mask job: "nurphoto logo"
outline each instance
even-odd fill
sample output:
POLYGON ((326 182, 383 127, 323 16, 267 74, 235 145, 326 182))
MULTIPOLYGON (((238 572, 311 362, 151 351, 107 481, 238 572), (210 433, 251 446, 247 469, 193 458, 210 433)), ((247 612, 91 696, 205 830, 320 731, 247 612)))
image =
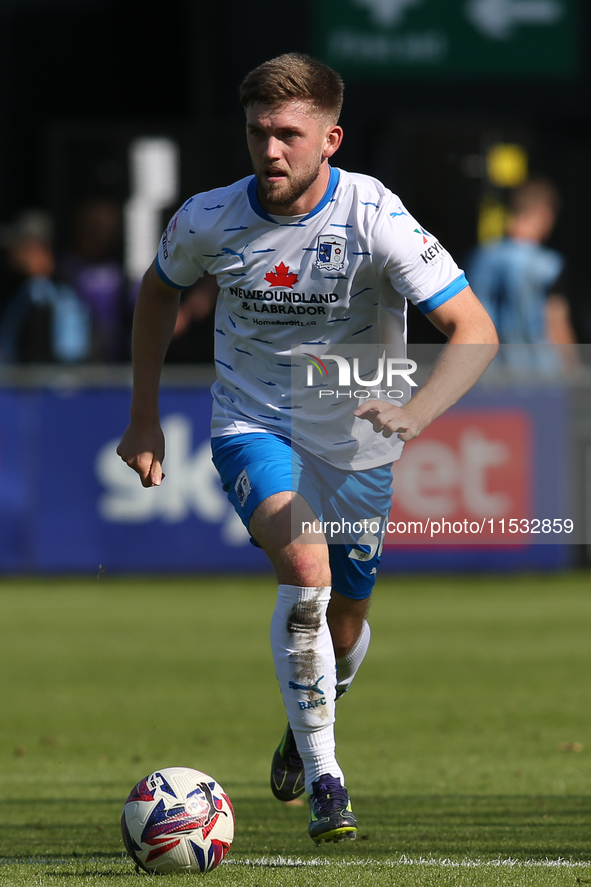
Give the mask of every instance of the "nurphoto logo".
POLYGON ((410 377, 417 369, 417 363, 409 358, 399 358, 387 357, 385 350, 372 373, 373 378, 362 378, 358 357, 350 358, 335 354, 325 354, 318 356, 308 353, 303 355, 308 362, 306 382, 306 387, 317 387, 314 370, 318 372, 322 380, 329 380, 329 376, 334 376, 334 364, 336 364, 338 375, 337 388, 320 388, 318 392, 319 398, 333 396, 339 397, 374 398, 400 398, 404 396, 404 391, 394 387, 396 381, 399 385, 402 378, 409 387, 417 387, 417 383, 410 377), (329 368, 326 364, 329 360, 334 362, 329 368), (355 384, 363 387, 353 390, 355 384))

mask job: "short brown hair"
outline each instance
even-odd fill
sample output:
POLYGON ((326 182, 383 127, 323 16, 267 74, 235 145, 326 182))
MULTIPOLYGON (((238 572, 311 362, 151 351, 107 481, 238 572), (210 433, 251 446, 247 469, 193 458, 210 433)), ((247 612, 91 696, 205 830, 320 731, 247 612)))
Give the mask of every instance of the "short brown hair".
POLYGON ((331 68, 305 54, 297 53, 288 53, 265 62, 246 75, 240 87, 239 93, 240 99, 245 108, 256 102, 272 105, 282 104, 287 101, 298 100, 311 101, 316 112, 326 114, 336 124, 339 118, 343 100, 344 85, 340 76, 331 68))

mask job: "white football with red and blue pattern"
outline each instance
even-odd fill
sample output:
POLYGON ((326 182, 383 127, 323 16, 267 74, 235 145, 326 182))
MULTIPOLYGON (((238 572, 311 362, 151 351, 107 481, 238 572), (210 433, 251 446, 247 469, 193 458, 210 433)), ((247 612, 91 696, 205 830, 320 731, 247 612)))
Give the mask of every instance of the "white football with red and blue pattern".
POLYGON ((124 805, 121 821, 122 836, 126 848, 136 865, 147 872, 161 874, 183 871, 205 873, 214 869, 226 856, 234 837, 234 812, 229 798, 220 785, 210 776, 193 768, 173 767, 156 771, 140 781, 131 792, 124 805))

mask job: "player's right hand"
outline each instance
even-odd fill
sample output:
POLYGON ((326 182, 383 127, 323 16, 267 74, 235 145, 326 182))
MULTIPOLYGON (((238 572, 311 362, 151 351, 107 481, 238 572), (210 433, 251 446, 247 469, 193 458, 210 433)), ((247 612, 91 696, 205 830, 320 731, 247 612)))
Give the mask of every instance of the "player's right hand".
POLYGON ((137 472, 144 487, 159 486, 165 476, 162 470, 165 448, 164 435, 158 422, 147 426, 132 422, 126 430, 117 449, 117 453, 128 466, 137 472))

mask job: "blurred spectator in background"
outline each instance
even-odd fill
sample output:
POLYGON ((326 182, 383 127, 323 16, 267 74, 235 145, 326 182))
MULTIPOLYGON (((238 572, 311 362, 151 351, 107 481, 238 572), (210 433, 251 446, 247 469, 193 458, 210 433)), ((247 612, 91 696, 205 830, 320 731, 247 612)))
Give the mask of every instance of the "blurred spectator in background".
POLYGON ((213 363, 214 353, 215 323, 214 325, 215 308, 219 287, 215 278, 209 274, 205 274, 195 285, 182 293, 174 332, 166 357, 166 363, 213 363))
POLYGON ((56 278, 56 265, 52 243, 52 224, 48 216, 40 211, 28 211, 20 214, 12 224, 0 230, 0 244, 5 252, 6 269, 12 280, 9 292, 3 300, 2 314, 0 318, 0 361, 4 363, 70 363, 88 360, 91 349, 91 323, 90 312, 70 286, 56 278))
POLYGON ((559 209, 560 199, 556 188, 547 180, 536 177, 512 191, 505 239, 479 246, 468 261, 466 272, 474 291, 489 313, 496 327, 501 344, 527 345, 527 348, 501 349, 500 357, 506 364, 516 368, 551 372, 576 362, 575 336, 566 295, 564 259, 559 253, 543 245, 553 230, 559 209))
POLYGON ((129 358, 129 331, 133 306, 127 300, 122 258, 122 240, 121 207, 113 200, 101 198, 91 198, 83 201, 75 207, 72 217, 68 246, 59 259, 59 270, 62 277, 72 286, 91 312, 93 329, 92 359, 99 362, 113 362, 129 358))

